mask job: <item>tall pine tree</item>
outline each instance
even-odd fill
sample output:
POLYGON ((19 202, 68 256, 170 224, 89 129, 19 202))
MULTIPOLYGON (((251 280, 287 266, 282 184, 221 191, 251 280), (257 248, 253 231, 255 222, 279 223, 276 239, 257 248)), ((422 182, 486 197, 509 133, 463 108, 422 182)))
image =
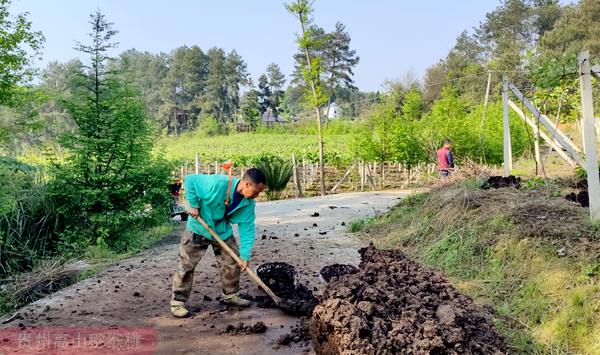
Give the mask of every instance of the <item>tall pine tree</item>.
POLYGON ((60 212, 69 225, 68 230, 60 236, 63 247, 71 249, 91 242, 122 250, 130 246, 126 231, 146 224, 152 216, 164 214, 168 206, 169 198, 166 188, 170 170, 167 165, 156 160, 152 157, 153 134, 146 119, 144 107, 130 84, 119 79, 115 73, 107 71, 108 56, 107 51, 117 45, 112 41, 117 32, 99 11, 91 15, 91 42, 87 44, 77 43, 77 49, 91 57, 87 75, 81 76, 73 96, 65 101, 65 105, 77 127, 75 132, 61 137, 61 143, 68 152, 65 162, 54 161, 54 179, 51 187, 60 212))

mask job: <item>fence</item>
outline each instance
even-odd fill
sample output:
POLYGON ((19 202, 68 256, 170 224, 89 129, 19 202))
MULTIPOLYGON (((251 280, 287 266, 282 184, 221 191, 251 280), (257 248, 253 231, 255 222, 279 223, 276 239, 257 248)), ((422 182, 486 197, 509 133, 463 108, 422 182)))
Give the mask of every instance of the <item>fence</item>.
MULTIPOLYGON (((340 167, 325 165, 325 186, 328 194, 343 192, 383 190, 388 189, 400 189, 412 186, 437 173, 435 164, 420 164, 410 167, 398 163, 390 162, 379 163, 373 162, 356 161, 349 166, 340 167)), ((287 187, 281 194, 282 198, 298 197, 319 195, 319 164, 311 162, 304 158, 297 158, 293 156, 290 160, 294 167, 294 172, 287 187)), ((179 170, 173 172, 173 177, 180 177, 183 181, 188 174, 213 174, 224 173, 219 162, 202 162, 196 155, 195 164, 183 164, 179 170)), ((234 176, 241 177, 249 167, 234 166, 232 171, 234 176)))

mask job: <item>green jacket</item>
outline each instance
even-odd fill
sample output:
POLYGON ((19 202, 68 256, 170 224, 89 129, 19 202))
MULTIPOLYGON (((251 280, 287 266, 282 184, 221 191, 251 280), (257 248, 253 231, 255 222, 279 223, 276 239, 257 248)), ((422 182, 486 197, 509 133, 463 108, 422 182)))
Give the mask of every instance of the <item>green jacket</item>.
MULTIPOLYGON (((244 197, 237 207, 225 217, 226 208, 225 203, 228 185, 228 176, 217 174, 213 175, 198 174, 194 175, 187 175, 185 179, 185 196, 191 207, 198 208, 201 218, 224 240, 233 236, 232 223, 238 225, 240 244, 240 257, 244 260, 249 261, 251 257, 251 251, 255 237, 255 201, 244 197)), ((187 229, 208 239, 213 240, 208 231, 195 219, 190 217, 187 222, 187 229)), ((233 201, 235 189, 240 180, 234 177, 230 194, 230 201, 233 201)))

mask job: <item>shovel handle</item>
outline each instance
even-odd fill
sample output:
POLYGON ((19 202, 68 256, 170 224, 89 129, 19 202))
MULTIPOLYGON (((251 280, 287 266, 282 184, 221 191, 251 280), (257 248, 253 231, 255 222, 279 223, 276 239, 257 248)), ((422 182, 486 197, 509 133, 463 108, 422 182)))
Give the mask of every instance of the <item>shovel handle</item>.
MULTIPOLYGON (((240 267, 244 267, 244 262, 221 238, 217 233, 212 230, 200 216, 194 217, 211 235, 224 250, 237 262, 240 267)), ((248 267, 246 267, 245 271, 273 300, 276 304, 280 304, 281 299, 273 293, 273 291, 257 276, 255 272, 248 267)))

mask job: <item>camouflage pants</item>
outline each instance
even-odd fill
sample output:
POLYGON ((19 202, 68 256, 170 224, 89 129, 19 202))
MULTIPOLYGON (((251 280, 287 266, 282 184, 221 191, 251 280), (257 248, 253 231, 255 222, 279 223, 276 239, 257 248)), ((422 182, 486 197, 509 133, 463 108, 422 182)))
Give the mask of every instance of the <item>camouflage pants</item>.
MULTIPOLYGON (((225 295, 239 292, 240 269, 235 260, 225 252, 222 251, 217 241, 207 239, 186 229, 183 235, 179 248, 179 263, 173 279, 171 305, 183 305, 189 298, 192 288, 194 271, 198 263, 202 258, 210 245, 213 249, 217 263, 223 291, 225 295)), ((239 256, 239 249, 235 238, 232 236, 223 241, 239 256)))

